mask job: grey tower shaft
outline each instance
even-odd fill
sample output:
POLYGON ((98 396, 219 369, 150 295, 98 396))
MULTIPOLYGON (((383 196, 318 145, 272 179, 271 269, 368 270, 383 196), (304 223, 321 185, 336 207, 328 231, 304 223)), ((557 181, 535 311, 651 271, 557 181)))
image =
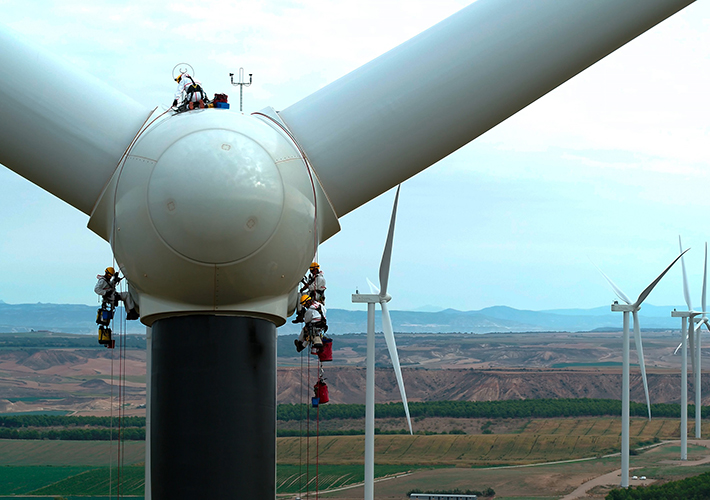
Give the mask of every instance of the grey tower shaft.
POLYGON ((274 324, 260 319, 228 316, 194 315, 157 320, 152 326, 151 447, 151 496, 153 500, 206 498, 213 499, 234 497, 272 500, 275 496, 276 428, 276 333, 274 324))

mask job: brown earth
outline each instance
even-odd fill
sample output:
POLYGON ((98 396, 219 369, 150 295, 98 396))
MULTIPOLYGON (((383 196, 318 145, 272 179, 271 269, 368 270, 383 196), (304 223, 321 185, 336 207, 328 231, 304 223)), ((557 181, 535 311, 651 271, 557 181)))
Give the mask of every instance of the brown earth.
MULTIPOLYGON (((482 370, 460 369, 431 370, 421 369, 403 369, 403 378, 409 401, 461 400, 466 401, 484 401, 518 399, 563 398, 583 398, 620 399, 621 389, 621 370, 612 369, 574 370, 557 369, 543 370, 482 370)), ((330 402, 335 403, 364 403, 365 370, 361 368, 337 367, 327 372, 330 402)), ((678 403, 680 393, 680 375, 669 371, 648 373, 649 390, 653 403, 678 403)), ((283 403, 298 403, 302 397, 311 397, 301 385, 301 371, 297 368, 282 368, 278 370, 278 402, 283 403)), ((376 369, 376 403, 396 402, 401 400, 395 377, 391 369, 376 369)), ((631 400, 644 403, 645 399, 640 373, 631 374, 631 400)), ((710 378, 703 377, 704 405, 710 400, 710 378)), ((315 383, 316 371, 311 369, 310 384, 315 383)), ((304 380, 303 385, 307 388, 309 383, 304 380)))
MULTIPOLYGON (((530 398, 588 398, 619 399, 621 390, 620 333, 528 334, 446 335, 402 335, 397 338, 407 395, 410 401, 452 400, 479 401, 530 398)), ((66 348, 34 349, 0 349, 0 413, 40 410, 62 410, 91 415, 110 413, 112 393, 116 394, 120 371, 124 374, 128 415, 144 415, 145 393, 145 350, 127 349, 125 359, 119 362, 119 350, 66 348)), ((364 403, 365 370, 364 363, 365 335, 335 336, 334 362, 323 364, 332 403, 364 403)), ((679 357, 672 355, 678 341, 676 333, 646 333, 644 342, 652 403, 679 403, 680 392, 679 357)), ((287 338, 279 338, 278 403, 296 403, 308 399, 317 374, 314 356, 309 374, 299 368, 301 361, 287 338)), ((379 344, 376 353, 376 402, 398 402, 400 397, 386 347, 379 344)), ((631 399, 643 403, 644 397, 638 366, 632 366, 631 399)), ((710 403, 710 379, 703 377, 704 404, 710 403)), ((689 390, 694 391, 691 379, 689 390)))

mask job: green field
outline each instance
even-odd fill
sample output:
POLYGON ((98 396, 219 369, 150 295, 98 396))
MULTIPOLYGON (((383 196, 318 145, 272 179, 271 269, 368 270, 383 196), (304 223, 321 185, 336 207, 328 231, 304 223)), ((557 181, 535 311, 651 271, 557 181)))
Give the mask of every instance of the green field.
POLYGON ((68 467, 46 466, 0 466, 0 495, 28 494, 30 492, 64 479, 87 471, 91 469, 90 467, 68 467))
MULTIPOLYGON (((93 468, 108 466, 115 461, 116 451, 116 443, 111 444, 107 441, 61 441, 39 440, 0 440, 0 466, 8 465, 17 466, 85 466, 93 468)), ((124 465, 133 465, 145 461, 145 442, 126 441, 124 445, 124 465)))
MULTIPOLYGON (((108 495, 111 491, 115 496, 117 492, 118 482, 117 472, 108 468, 97 468, 74 475, 27 493, 34 495, 48 494, 65 496, 70 495, 108 495)), ((145 469, 143 465, 126 467, 121 470, 120 485, 120 495, 144 495, 145 477, 145 469)))
MULTIPOLYGON (((382 492, 394 489, 425 487, 458 487, 462 489, 482 489, 493 486, 500 498, 521 498, 537 488, 546 492, 567 492, 564 477, 587 479, 619 467, 619 457, 593 458, 617 451, 619 447, 620 421, 612 417, 588 418, 526 419, 491 421, 495 434, 435 435, 378 435, 375 440, 376 476, 381 477, 413 471, 410 475, 381 483, 382 492), (591 459, 579 462, 516 469, 503 468, 499 466, 570 460, 580 458, 591 459), (506 435, 498 431, 504 428, 508 429, 506 435)), ((108 496, 110 477, 114 482, 112 489, 116 495, 116 472, 108 468, 115 461, 116 443, 91 441, 0 440, 0 495, 60 495, 66 497, 82 495, 108 496)), ((336 488, 361 483, 363 479, 364 436, 320 436, 319 441, 319 464, 318 489, 336 488)), ((305 453, 306 439, 278 438, 278 460, 277 485, 279 494, 289 495, 315 489, 315 438, 310 441, 310 468, 306 469, 305 453)), ((669 461, 677 460, 680 451, 676 443, 639 453, 631 457, 632 466, 640 468, 638 473, 657 478, 674 479, 707 471, 709 466, 678 467, 669 461)), ((144 442, 125 442, 121 493, 127 495, 144 495, 144 442)), ((635 418, 631 422, 632 449, 644 443, 677 438, 680 422, 676 419, 647 419, 635 418)), ((710 454, 705 447, 689 446, 689 457, 691 461, 710 454)), ((357 488, 346 492, 357 495, 357 488)))
MULTIPOLYGON (((313 464, 307 471, 305 466, 279 464, 277 468, 277 493, 279 494, 315 491, 317 481, 318 490, 339 488, 344 486, 362 483, 364 479, 364 468, 362 464, 354 465, 320 465, 318 469, 318 477, 314 476, 316 469, 313 464)), ((375 465, 375 478, 404 473, 413 469, 412 467, 398 466, 375 465)))

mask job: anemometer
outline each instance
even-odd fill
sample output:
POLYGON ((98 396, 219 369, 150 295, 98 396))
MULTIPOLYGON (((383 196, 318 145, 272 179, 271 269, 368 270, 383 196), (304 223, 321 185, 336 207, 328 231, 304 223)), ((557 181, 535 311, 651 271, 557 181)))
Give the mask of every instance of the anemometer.
POLYGON ((238 80, 235 84, 234 79, 234 73, 229 73, 231 84, 234 86, 240 86, 240 112, 243 112, 243 89, 245 86, 248 87, 252 84, 252 78, 253 74, 249 73, 249 83, 245 82, 244 77, 244 68, 240 66, 238 80))

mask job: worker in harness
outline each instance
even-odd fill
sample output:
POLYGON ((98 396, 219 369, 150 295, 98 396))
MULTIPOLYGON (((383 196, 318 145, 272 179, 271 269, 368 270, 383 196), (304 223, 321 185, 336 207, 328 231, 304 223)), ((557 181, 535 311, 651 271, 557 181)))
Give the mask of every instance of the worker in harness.
POLYGON ((314 300, 319 302, 324 305, 325 303, 325 298, 326 282, 322 269, 321 271, 318 262, 312 262, 309 268, 309 275, 301 281, 305 284, 301 291, 306 291, 314 300))
POLYGON ((179 74, 175 80, 178 84, 178 86, 172 106, 179 111, 192 110, 196 105, 200 108, 206 108, 205 103, 207 96, 202 87, 200 82, 194 79, 186 72, 179 74))
MULTIPOLYGON (((320 268, 318 262, 312 262, 309 268, 309 273, 301 281, 302 286, 299 290, 300 295, 306 293, 316 301, 325 306, 325 298, 326 282, 323 271, 320 268)), ((297 317, 291 322, 294 323, 304 322, 305 307, 304 309, 299 303, 297 306, 297 317)))
POLYGON ((300 298, 300 303, 304 308, 304 325, 298 338, 294 341, 297 352, 301 352, 310 342, 315 347, 323 347, 322 336, 328 329, 325 313, 325 307, 307 294, 305 294, 300 298))
POLYGON ((94 290, 98 295, 102 297, 102 307, 105 305, 110 306, 111 311, 117 306, 119 301, 123 301, 125 306, 127 320, 136 320, 140 318, 137 307, 129 291, 123 292, 117 292, 116 287, 122 279, 113 267, 107 267, 104 274, 97 276, 98 280, 94 290))

